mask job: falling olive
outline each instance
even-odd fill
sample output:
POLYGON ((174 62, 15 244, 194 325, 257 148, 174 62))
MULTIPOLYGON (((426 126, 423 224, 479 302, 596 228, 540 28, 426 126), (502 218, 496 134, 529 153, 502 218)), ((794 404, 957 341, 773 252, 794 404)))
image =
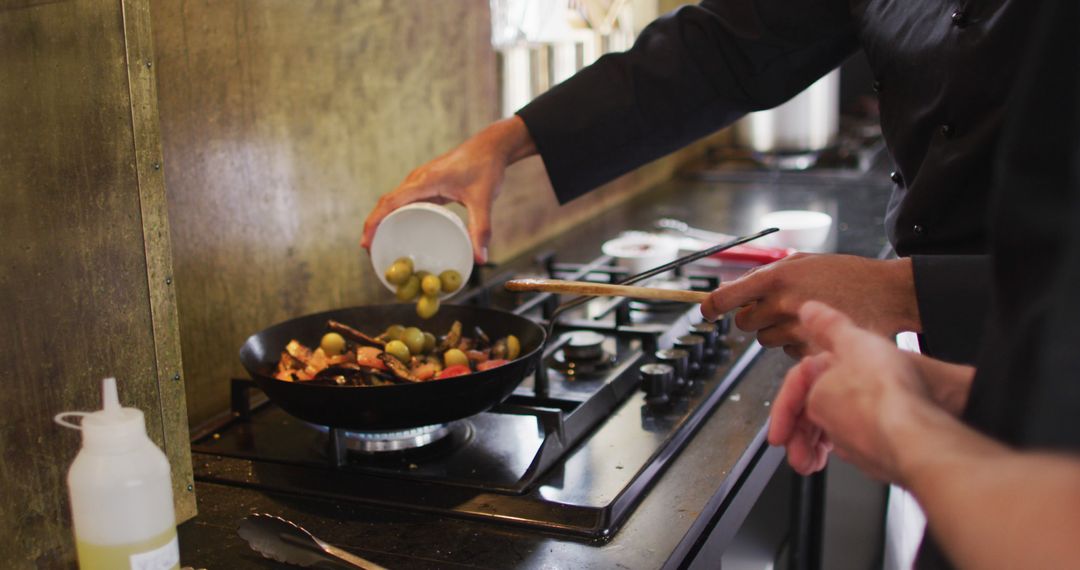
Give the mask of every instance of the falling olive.
POLYGON ((431 274, 424 276, 421 280, 421 288, 424 295, 433 296, 438 295, 442 287, 440 278, 431 274))
POLYGON ((335 332, 331 332, 324 335, 320 342, 320 346, 325 354, 329 356, 337 356, 343 354, 345 350, 346 342, 344 338, 339 334, 335 332))
POLYGON ((400 339, 408 348, 410 353, 414 355, 419 354, 423 351, 424 343, 424 334, 418 327, 409 327, 404 329, 400 339))
POLYGON ((415 275, 411 275, 404 284, 399 285, 396 295, 399 300, 405 302, 411 301, 419 295, 420 291, 420 279, 415 275))
POLYGON ((439 306, 439 299, 436 297, 423 294, 417 303, 416 308, 417 314, 423 319, 427 319, 433 316, 438 312, 439 306))
POLYGON ((448 367, 458 365, 468 365, 468 359, 464 352, 455 348, 453 348, 446 351, 443 356, 445 366, 448 367))
POLYGON ((446 293, 451 293, 459 289, 462 283, 462 278, 459 272, 455 270, 444 270, 439 276, 440 283, 442 291, 446 293))
POLYGON ((394 261, 387 269, 385 275, 387 281, 394 285, 403 285, 413 274, 414 269, 412 259, 404 256, 394 261))
POLYGON ((392 340, 385 345, 385 352, 396 358, 403 363, 408 363, 411 355, 408 346, 403 342, 399 340, 392 340))

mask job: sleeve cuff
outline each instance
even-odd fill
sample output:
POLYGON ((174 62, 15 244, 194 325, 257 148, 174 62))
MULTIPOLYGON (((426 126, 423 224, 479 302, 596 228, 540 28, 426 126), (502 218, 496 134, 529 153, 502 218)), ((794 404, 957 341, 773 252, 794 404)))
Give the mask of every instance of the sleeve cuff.
POLYGON ((988 255, 916 255, 911 258, 917 300, 923 332, 920 336, 921 348, 925 354, 943 360, 959 363, 972 364, 976 359, 985 327, 985 321, 990 305, 991 276, 990 259, 988 255))

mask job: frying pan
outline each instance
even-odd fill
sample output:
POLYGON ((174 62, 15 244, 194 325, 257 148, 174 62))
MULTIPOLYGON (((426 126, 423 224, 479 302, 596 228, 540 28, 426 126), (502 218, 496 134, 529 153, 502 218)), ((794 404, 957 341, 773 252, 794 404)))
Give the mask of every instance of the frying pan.
POLYGON ((544 329, 526 318, 499 310, 465 306, 443 305, 434 317, 423 321, 418 317, 413 304, 394 304, 341 309, 304 316, 275 325, 249 337, 240 349, 241 363, 270 400, 293 416, 317 424, 359 431, 397 430, 447 422, 482 412, 503 401, 538 364, 545 337, 544 329), (462 321, 464 336, 474 336, 474 327, 478 326, 493 340, 512 334, 518 337, 522 348, 519 358, 499 367, 466 375, 426 382, 377 386, 351 386, 321 385, 276 380, 273 375, 281 353, 288 342, 295 339, 308 346, 318 346, 330 318, 374 336, 393 324, 416 326, 439 336, 449 330, 454 320, 462 321))

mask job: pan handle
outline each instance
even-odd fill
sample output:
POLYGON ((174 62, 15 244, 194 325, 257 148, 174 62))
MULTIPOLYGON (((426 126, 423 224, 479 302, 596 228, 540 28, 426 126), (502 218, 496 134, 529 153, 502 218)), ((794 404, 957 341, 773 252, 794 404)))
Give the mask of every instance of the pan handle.
POLYGON ((543 364, 544 352, 542 345, 541 349, 536 351, 536 355, 533 357, 532 362, 527 368, 526 375, 532 371, 534 374, 534 393, 536 397, 543 398, 549 396, 549 380, 547 367, 543 364))

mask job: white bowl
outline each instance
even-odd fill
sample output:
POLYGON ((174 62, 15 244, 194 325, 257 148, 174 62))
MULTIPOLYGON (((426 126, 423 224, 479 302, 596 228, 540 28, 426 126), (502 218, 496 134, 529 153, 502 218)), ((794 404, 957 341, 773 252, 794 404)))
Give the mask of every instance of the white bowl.
POLYGON ((392 292, 398 288, 387 281, 385 275, 387 269, 393 262, 402 257, 412 258, 415 271, 424 270, 436 275, 446 270, 456 270, 462 277, 462 288, 457 291, 439 294, 441 300, 455 294, 465 287, 473 269, 474 262, 471 242, 465 225, 459 217, 447 208, 429 203, 414 203, 402 207, 387 215, 378 226, 370 247, 370 255, 375 275, 392 292))
POLYGON ((773 211, 762 216, 760 220, 761 227, 778 227, 780 231, 769 236, 771 243, 780 247, 787 247, 806 252, 820 252, 824 250, 832 223, 832 217, 822 212, 799 210, 773 211))
POLYGON ((626 232, 602 245, 602 253, 614 258, 619 266, 626 269, 630 275, 635 275, 673 261, 678 258, 679 248, 679 241, 671 236, 653 234, 642 232, 626 232))

